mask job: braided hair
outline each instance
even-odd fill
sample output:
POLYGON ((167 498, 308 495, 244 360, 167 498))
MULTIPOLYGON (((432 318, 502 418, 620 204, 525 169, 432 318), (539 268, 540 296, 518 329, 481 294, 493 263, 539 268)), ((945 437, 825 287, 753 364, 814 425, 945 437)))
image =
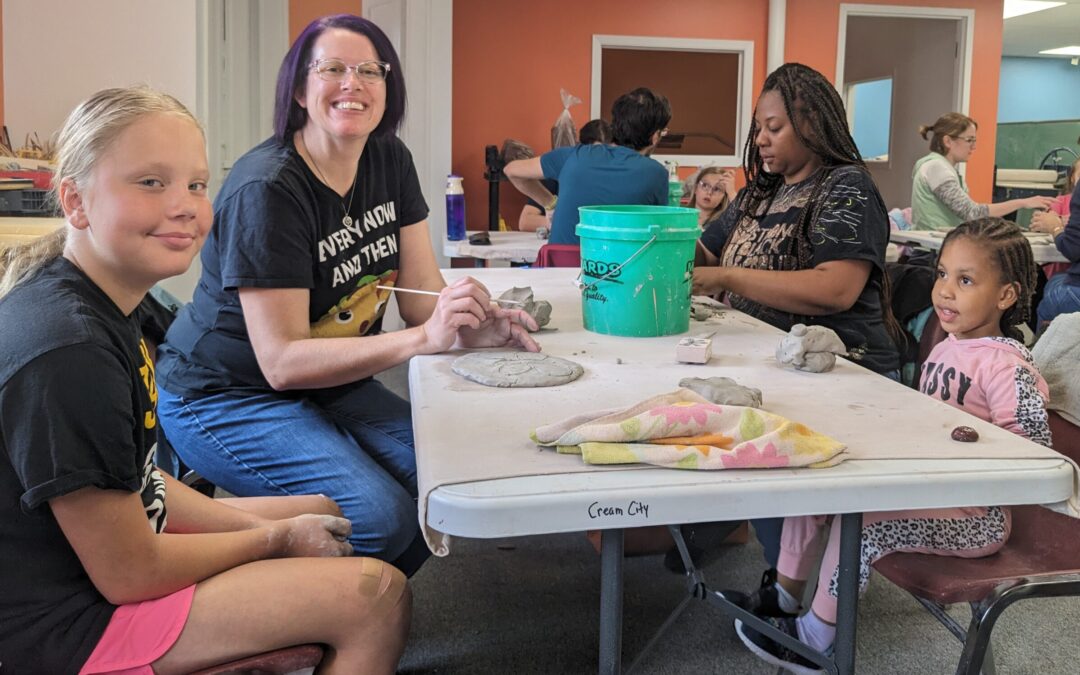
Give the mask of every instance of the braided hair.
POLYGON ((1037 280, 1037 269, 1030 243, 1016 224, 997 217, 985 217, 963 223, 949 232, 944 239, 937 258, 953 240, 966 238, 989 252, 991 262, 998 268, 1001 284, 1013 284, 1017 286, 1017 301, 1002 314, 999 325, 1001 333, 1007 337, 1022 341, 1022 334, 1016 327, 1031 318, 1032 300, 1037 280))
MULTIPOLYGON (((819 216, 833 171, 838 167, 855 166, 869 176, 868 170, 850 132, 843 103, 836 89, 819 71, 799 63, 786 63, 767 76, 759 98, 772 90, 779 94, 795 134, 801 143, 817 155, 822 164, 799 219, 792 245, 801 270, 811 268, 813 251, 809 236, 812 224, 819 216)), ((743 167, 748 188, 741 196, 738 206, 745 214, 756 214, 761 203, 771 203, 783 183, 783 175, 766 172, 755 140, 761 128, 754 114, 743 152, 743 167)), ((891 311, 891 291, 887 275, 872 271, 871 278, 877 273, 880 280, 880 302, 887 331, 903 354, 907 341, 904 332, 891 311)), ((875 190, 873 195, 885 213, 885 205, 875 190)))

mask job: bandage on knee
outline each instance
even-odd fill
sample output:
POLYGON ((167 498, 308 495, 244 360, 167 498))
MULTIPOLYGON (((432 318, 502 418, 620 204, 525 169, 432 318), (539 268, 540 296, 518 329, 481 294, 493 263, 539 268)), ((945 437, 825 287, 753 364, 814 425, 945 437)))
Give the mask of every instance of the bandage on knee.
POLYGON ((362 558, 359 581, 359 590, 361 597, 370 598, 372 602, 371 608, 374 613, 381 614, 387 613, 400 602, 407 589, 407 583, 405 575, 388 563, 372 558, 362 558))

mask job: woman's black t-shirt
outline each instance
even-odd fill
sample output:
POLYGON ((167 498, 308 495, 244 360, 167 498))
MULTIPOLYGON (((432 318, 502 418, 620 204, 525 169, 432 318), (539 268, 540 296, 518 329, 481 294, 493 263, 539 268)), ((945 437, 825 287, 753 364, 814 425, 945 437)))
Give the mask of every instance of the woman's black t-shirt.
POLYGON ((780 186, 771 202, 763 201, 752 215, 743 210, 743 193, 702 233, 701 244, 720 259, 720 265, 778 271, 808 269, 832 260, 868 260, 873 266, 869 279, 852 308, 831 315, 803 316, 781 311, 730 292, 726 295, 731 306, 787 332, 796 323, 825 326, 835 331, 850 351, 848 358, 875 372, 886 373, 899 368, 898 349, 885 328, 880 295, 889 228, 887 215, 877 189, 869 175, 858 166, 843 166, 830 169, 816 205, 807 205, 820 175, 816 174, 799 183, 780 186), (812 209, 805 245, 809 246, 809 263, 800 266, 797 235, 806 207, 812 209))

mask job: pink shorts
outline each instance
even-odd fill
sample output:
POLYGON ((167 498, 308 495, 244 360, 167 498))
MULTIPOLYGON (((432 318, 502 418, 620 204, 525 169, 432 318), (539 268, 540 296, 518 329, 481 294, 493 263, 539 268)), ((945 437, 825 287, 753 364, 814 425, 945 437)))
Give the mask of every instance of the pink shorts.
POLYGON ((169 595, 149 601, 122 605, 116 609, 104 633, 90 656, 80 671, 78 675, 153 675, 151 664, 162 656, 175 644, 183 629, 189 614, 195 589, 193 585, 169 595))

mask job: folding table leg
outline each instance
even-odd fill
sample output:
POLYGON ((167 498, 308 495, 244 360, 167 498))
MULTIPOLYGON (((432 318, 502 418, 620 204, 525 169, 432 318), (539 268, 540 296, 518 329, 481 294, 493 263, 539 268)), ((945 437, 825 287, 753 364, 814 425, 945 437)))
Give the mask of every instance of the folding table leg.
POLYGON ((623 579, 624 531, 620 529, 606 529, 601 531, 601 597, 599 643, 599 675, 618 675, 621 671, 622 637, 623 579))
POLYGON ((857 608, 859 585, 862 513, 840 515, 841 525, 841 534, 839 560, 837 622, 837 629, 835 645, 835 662, 840 675, 851 675, 855 669, 855 647, 857 608))

